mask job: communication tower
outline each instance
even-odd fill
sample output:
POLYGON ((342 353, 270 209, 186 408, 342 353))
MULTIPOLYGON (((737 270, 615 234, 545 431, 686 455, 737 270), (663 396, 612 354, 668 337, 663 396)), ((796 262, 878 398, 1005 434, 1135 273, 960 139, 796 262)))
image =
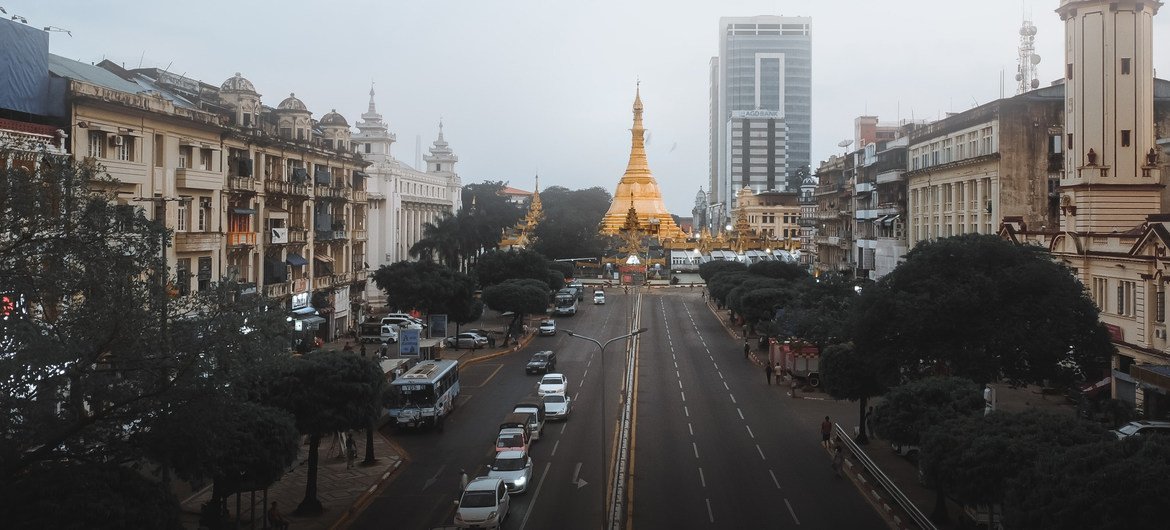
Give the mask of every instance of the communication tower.
POLYGON ((1015 78, 1017 82, 1017 95, 1039 87, 1037 67, 1041 60, 1040 56, 1036 54, 1034 45, 1037 29, 1030 20, 1024 19, 1019 32, 1020 37, 1019 46, 1018 69, 1015 78))

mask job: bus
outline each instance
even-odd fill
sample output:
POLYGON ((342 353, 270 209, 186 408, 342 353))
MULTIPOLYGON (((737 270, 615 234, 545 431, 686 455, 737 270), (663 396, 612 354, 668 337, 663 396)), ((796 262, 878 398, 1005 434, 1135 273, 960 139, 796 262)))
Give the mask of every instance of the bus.
POLYGON ((428 360, 418 364, 390 383, 389 407, 387 411, 392 427, 415 427, 428 426, 442 428, 444 418, 455 408, 455 401, 460 391, 458 362, 454 360, 428 360))
POLYGON ((577 303, 578 301, 576 293, 570 289, 563 289, 555 296, 555 303, 553 313, 555 315, 573 316, 577 311, 577 303))

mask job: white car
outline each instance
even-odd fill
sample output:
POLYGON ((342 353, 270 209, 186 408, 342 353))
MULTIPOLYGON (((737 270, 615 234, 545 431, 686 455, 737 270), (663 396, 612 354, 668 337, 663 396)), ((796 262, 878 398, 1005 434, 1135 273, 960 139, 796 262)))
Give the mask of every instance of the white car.
POLYGON ((542 399, 547 420, 567 419, 571 411, 571 398, 563 394, 546 394, 542 399))
POLYGON ((540 381, 537 385, 537 395, 544 396, 550 394, 565 394, 567 386, 567 380, 563 373, 548 373, 542 377, 540 381))
POLYGON ((539 334, 542 336, 555 336, 557 332, 556 324, 555 320, 549 319, 540 322, 539 329, 539 334))
POLYGON ((444 341, 446 346, 451 347, 476 349, 488 346, 488 339, 475 333, 461 333, 453 337, 447 337, 444 341))
POLYGON ((510 505, 510 498, 507 487, 501 479, 484 476, 474 479, 468 483, 459 502, 454 518, 454 524, 460 528, 499 528, 507 517, 510 505))
POLYGON ((525 492, 531 479, 533 464, 531 459, 525 452, 517 451, 505 451, 497 454, 487 476, 502 480, 511 494, 517 494, 525 492))

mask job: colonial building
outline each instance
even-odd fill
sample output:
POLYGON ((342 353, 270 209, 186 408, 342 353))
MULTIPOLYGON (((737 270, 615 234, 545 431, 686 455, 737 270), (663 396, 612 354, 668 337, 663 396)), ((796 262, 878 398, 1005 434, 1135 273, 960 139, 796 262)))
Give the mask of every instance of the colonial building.
POLYGON ((855 262, 853 258, 853 236, 852 174, 855 167, 855 153, 842 156, 833 155, 826 161, 822 162, 817 171, 817 185, 811 196, 816 204, 815 212, 811 220, 815 234, 812 238, 813 245, 811 250, 815 255, 813 272, 818 275, 831 272, 847 274, 853 269, 855 262))
POLYGON ((1081 280, 1101 311, 1100 317, 1109 329, 1116 349, 1111 372, 1113 397, 1133 403, 1150 418, 1170 419, 1170 343, 1167 339, 1166 310, 1166 286, 1170 273, 1170 216, 1165 214, 1166 192, 1161 170, 1164 155, 1155 145, 1168 135, 1167 106, 1158 102, 1170 95, 1165 82, 1152 78, 1152 18, 1161 6, 1159 2, 1086 0, 1062 0, 1058 12, 1065 23, 1066 51, 1063 103, 1064 128, 1060 140, 1063 167, 1059 173, 1056 203, 1058 223, 1038 227, 1021 216, 1005 217, 1000 233, 1018 242, 1045 246, 1081 280))
MULTIPOLYGON (((455 164, 458 160, 443 137, 441 123, 438 137, 425 160, 427 165, 425 172, 415 169, 393 157, 391 149, 396 137, 375 107, 375 90, 371 88, 367 110, 356 125, 359 131, 352 139, 359 154, 370 163, 366 171, 369 175, 368 207, 370 211, 368 269, 375 270, 383 265, 410 259, 409 249, 421 239, 424 223, 435 223, 444 216, 454 214, 461 206, 461 181, 455 170, 455 164)), ((368 284, 366 293, 372 305, 380 305, 384 298, 376 286, 368 284)))
POLYGON ((616 235, 627 223, 628 214, 632 209, 636 214, 638 224, 660 240, 673 240, 684 241, 686 237, 665 207, 656 181, 649 168, 644 146, 644 130, 642 120, 643 106, 638 90, 633 107, 634 118, 631 151, 627 168, 616 188, 611 205, 600 224, 600 234, 605 235, 616 235))
POLYGON ((801 211, 798 192, 767 191, 759 193, 754 193, 747 187, 741 189, 737 197, 737 212, 742 209, 750 230, 771 242, 777 249, 794 250, 800 248, 800 229, 799 222, 801 211))
POLYGON ((906 165, 906 151, 908 140, 905 136, 895 139, 888 139, 867 143, 861 151, 862 160, 856 171, 853 200, 854 215, 855 277, 876 280, 892 271, 906 253, 905 222, 906 188, 903 176, 906 165))

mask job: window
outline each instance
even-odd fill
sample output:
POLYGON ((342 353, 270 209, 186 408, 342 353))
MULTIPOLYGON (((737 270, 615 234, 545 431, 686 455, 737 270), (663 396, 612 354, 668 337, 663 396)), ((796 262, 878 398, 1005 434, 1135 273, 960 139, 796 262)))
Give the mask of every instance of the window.
POLYGON ((98 131, 90 131, 88 135, 89 142, 88 149, 88 156, 96 158, 103 158, 105 155, 105 133, 98 131))
POLYGON ((200 162, 199 169, 205 171, 212 171, 212 149, 200 149, 200 162))
POLYGON ((1068 63, 1066 67, 1066 79, 1071 80, 1073 77, 1073 65, 1072 63, 1068 63))
POLYGON ((115 136, 114 153, 115 160, 126 161, 133 161, 133 151, 134 137, 130 136, 115 136))
POLYGON ((1119 282, 1117 289, 1117 314, 1124 316, 1133 316, 1135 312, 1134 309, 1134 294, 1136 286, 1135 282, 1123 280, 1119 282))
POLYGON ((371 153, 371 144, 369 143, 365 143, 364 146, 364 152, 368 154, 369 153, 371 153))
POLYGON ((164 167, 165 157, 165 143, 164 136, 160 134, 156 134, 154 137, 153 147, 154 151, 154 167, 164 167))
POLYGON ((178 206, 178 215, 176 225, 176 232, 186 232, 188 229, 188 218, 189 214, 188 209, 189 197, 183 197, 184 200, 179 201, 178 206))
POLYGON ((183 169, 193 167, 191 166, 192 158, 192 146, 180 146, 179 153, 178 166, 176 167, 183 169))
POLYGON ((199 200, 199 204, 196 229, 197 231, 202 232, 208 231, 210 202, 210 198, 202 197, 199 200))
POLYGON ((1129 75, 1131 72, 1131 58, 1121 58, 1121 75, 1129 75))
POLYGON ((989 127, 982 130, 982 150, 981 154, 988 155, 993 153, 993 137, 992 128, 989 127))
POLYGON ((1067 134, 1067 147, 1071 149, 1072 148, 1073 140, 1073 135, 1074 134, 1071 133, 1067 134))
POLYGON ((1165 292, 1160 290, 1156 292, 1155 307, 1155 313, 1156 321, 1160 323, 1165 323, 1165 292))
POLYGON ((176 271, 176 282, 179 293, 182 296, 190 295, 191 258, 180 258, 177 260, 176 271))
POLYGON ((252 117, 250 113, 245 112, 242 116, 242 122, 243 126, 247 127, 251 126, 251 119, 252 117))
POLYGON ((1103 309, 1107 302, 1107 291, 1108 281, 1106 278, 1094 277, 1092 280, 1092 298, 1099 308, 1103 309))
POLYGON ((1131 143, 1131 130, 1121 130, 1121 141, 1122 147, 1129 147, 1131 143))
POLYGON ((198 264, 197 278, 198 282, 198 291, 203 292, 211 289, 212 271, 211 269, 212 265, 211 257, 198 257, 198 264))

